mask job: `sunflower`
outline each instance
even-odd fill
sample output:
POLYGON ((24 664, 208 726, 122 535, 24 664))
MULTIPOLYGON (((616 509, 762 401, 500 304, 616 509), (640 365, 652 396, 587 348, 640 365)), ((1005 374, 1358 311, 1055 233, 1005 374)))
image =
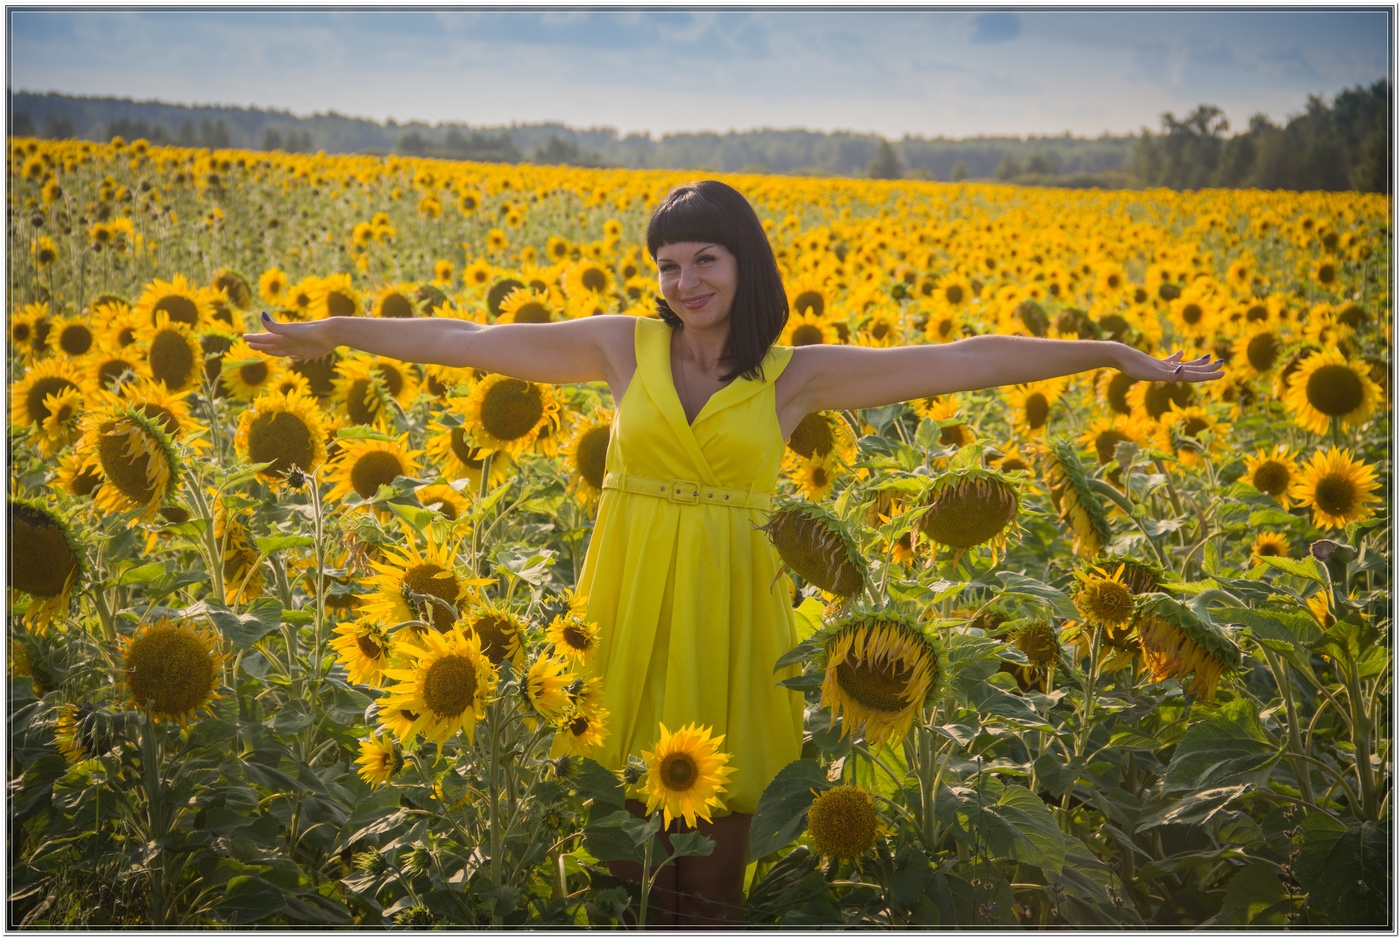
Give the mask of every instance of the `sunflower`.
POLYGON ((1010 409, 1011 421, 1018 432, 1024 435, 1033 437, 1042 434, 1049 420, 1052 407, 1064 392, 1066 382, 1062 379, 1052 379, 1013 387, 1003 390, 1002 395, 1010 409))
POLYGON ((335 485, 327 497, 331 500, 343 499, 353 493, 366 502, 375 498, 380 487, 392 484, 399 477, 415 477, 419 470, 417 459, 422 451, 409 449, 407 433, 393 440, 345 438, 339 441, 337 455, 329 462, 327 479, 335 485))
POLYGON ((1197 617, 1185 606, 1164 594, 1154 593, 1143 598, 1136 621, 1145 664, 1153 680, 1159 681, 1173 677, 1191 681, 1194 690, 1205 700, 1213 700, 1218 679, 1224 671, 1238 666, 1242 658, 1240 650, 1228 635, 1212 624, 1197 617))
MULTIPOLYGON (((378 573, 365 583, 377 591, 362 600, 361 610, 364 616, 387 627, 410 621, 427 622, 438 632, 449 632, 466 611, 473 588, 491 581, 471 578, 454 565, 457 542, 439 543, 430 526, 424 550, 420 551, 411 529, 404 527, 405 543, 403 547, 384 547, 383 552, 384 563, 373 559, 369 565, 378 573)), ((480 653, 482 644, 479 637, 475 642, 480 653)))
POLYGON ((609 295, 615 290, 615 276, 606 266, 587 259, 581 259, 572 263, 565 269, 561 282, 565 295, 572 304, 589 299, 589 294, 595 297, 609 295))
POLYGON ((8 313, 8 334, 11 347, 18 350, 25 361, 32 361, 46 349, 46 341, 49 327, 47 320, 49 309, 47 303, 26 304, 18 311, 10 309, 8 313))
POLYGON ((424 486, 416 490, 415 495, 421 505, 440 514, 450 522, 457 522, 467 518, 470 511, 470 501, 468 496, 464 495, 465 487, 461 490, 450 484, 438 483, 424 486))
POLYGON ((156 421, 135 408, 112 404, 89 412, 84 418, 82 437, 74 447, 95 463, 104 481, 94 491, 93 504, 101 511, 117 513, 140 509, 139 520, 148 521, 155 517, 179 482, 179 462, 169 438, 156 421))
POLYGON ((310 318, 319 319, 335 316, 356 316, 361 314, 362 306, 362 296, 355 288, 348 274, 336 273, 317 280, 310 310, 310 318))
POLYGON ((1336 419, 1342 429, 1358 428, 1369 420, 1378 401, 1382 399, 1380 389, 1370 377, 1365 366, 1353 366, 1337 347, 1330 347, 1307 357, 1288 380, 1284 403, 1297 425, 1319 435, 1327 433, 1330 421, 1336 419))
POLYGON ((1038 620, 1028 624, 1015 633, 1014 642, 1019 650, 1025 655, 1033 672, 1045 673, 1060 657, 1061 645, 1059 637, 1053 625, 1045 621, 1038 620))
POLYGON ((59 456, 57 474, 50 480, 49 485, 68 494, 84 498, 91 496, 103 479, 99 465, 87 455, 69 451, 59 456))
POLYGON ((1266 377, 1281 363, 1284 347, 1284 341, 1277 327, 1267 322, 1252 325, 1238 335, 1231 346, 1230 362, 1232 366, 1239 364, 1244 366, 1246 375, 1252 377, 1266 377))
POLYGON ((526 674, 526 692, 525 697, 532 711, 548 723, 562 725, 572 713, 574 704, 567 688, 578 678, 569 669, 569 662, 549 654, 539 654, 531 663, 526 674))
POLYGON ((1090 485, 1089 474, 1070 440, 1063 439, 1050 440, 1042 455, 1043 475, 1053 504, 1062 522, 1070 526, 1075 553, 1082 557, 1094 557, 1112 537, 1102 500, 1090 485))
POLYGON ((1313 509, 1313 524, 1320 528, 1342 528, 1351 522, 1368 519, 1374 512, 1369 504, 1382 501, 1375 493, 1380 486, 1376 479, 1376 468, 1353 457, 1349 450, 1341 450, 1334 446, 1326 452, 1316 451, 1304 465, 1289 491, 1289 496, 1299 504, 1313 509))
POLYGON ((288 278, 280 268, 269 268, 260 275, 258 283, 258 292, 261 299, 268 304, 274 307, 281 308, 287 300, 290 289, 288 278))
POLYGON ((940 344, 954 341, 963 337, 962 329, 963 325, 962 307, 937 306, 927 314, 924 324, 924 341, 930 344, 940 344))
POLYGON ((157 722, 174 721, 184 727, 200 708, 212 709, 213 700, 219 699, 220 670, 230 656, 220 649, 220 639, 216 633, 188 620, 175 622, 163 617, 142 625, 133 636, 119 640, 122 660, 122 679, 133 708, 146 710, 157 722))
POLYGON ((239 271, 229 268, 222 268, 216 271, 209 286, 211 290, 222 291, 233 306, 240 310, 246 310, 251 307, 253 298, 252 290, 247 280, 239 271))
POLYGON ((494 690, 498 679, 497 673, 481 650, 480 640, 476 635, 450 628, 444 632, 426 630, 414 641, 397 646, 407 666, 385 668, 384 675, 394 682, 378 702, 381 711, 407 711, 418 714, 404 736, 406 742, 419 734, 441 745, 460 730, 471 744, 474 738, 475 723, 485 717, 484 709, 494 690))
POLYGON ((238 339, 220 356, 219 369, 219 381, 229 397, 241 401, 251 401, 260 394, 275 386, 283 367, 280 359, 254 350, 243 339, 238 339))
POLYGON ((587 662, 599 643, 599 628, 596 622, 588 621, 581 607, 583 603, 572 603, 569 611, 554 617, 546 633, 546 638, 557 655, 580 666, 587 662))
POLYGON ((448 398, 442 416, 429 425, 426 452, 444 478, 455 480, 467 480, 472 487, 479 487, 487 457, 491 456, 488 483, 494 487, 505 480, 514 462, 506 453, 493 454, 489 449, 477 444, 474 433, 464 427, 466 398, 448 398))
POLYGON ((976 434, 961 415, 959 402, 953 395, 925 399, 914 404, 915 411, 921 418, 933 421, 939 425, 938 445, 945 448, 957 450, 976 442, 976 434))
POLYGON ((170 282, 156 279, 144 287, 132 310, 140 322, 151 327, 160 327, 160 315, 164 312, 167 322, 183 325, 194 333, 212 323, 213 310, 208 291, 195 287, 181 274, 176 273, 170 282))
POLYGON ((1014 521, 1019 505, 1019 496, 1014 484, 998 472, 974 467, 950 471, 937 476, 925 499, 918 523, 920 531, 932 541, 962 551, 990 541, 994 559, 1006 542, 1008 528, 1014 529, 1014 521))
POLYGON ((64 317, 54 320, 50 336, 54 349, 69 359, 78 358, 92 349, 96 340, 96 334, 89 324, 79 319, 64 317))
POLYGON ((312 473, 326 460, 326 421, 313 399, 299 393, 286 394, 270 393, 259 396, 241 415, 235 441, 236 450, 239 456, 251 463, 270 463, 258 472, 259 478, 275 487, 280 486, 291 472, 312 473))
POLYGON ((840 338, 833 324, 821 314, 812 310, 791 313, 778 344, 796 347, 801 346, 823 344, 839 344, 840 338))
POLYGON ((874 745, 894 744, 902 740, 937 688, 940 674, 938 656, 931 642, 916 622, 887 613, 851 614, 829 624, 822 644, 825 663, 820 704, 831 712, 831 722, 841 719, 843 738, 863 729, 866 739, 874 745))
POLYGON ((382 686, 383 672, 390 662, 391 640, 384 627, 372 619, 362 618, 337 625, 334 632, 337 637, 332 639, 329 644, 336 651, 338 660, 345 669, 350 682, 376 688, 382 686))
POLYGON ((1121 564, 1111 573, 1101 567, 1095 566, 1088 572, 1076 569, 1075 574, 1081 583, 1073 598, 1074 604, 1086 621, 1092 626, 1114 629, 1123 626, 1132 618, 1135 608, 1135 594, 1122 580, 1124 568, 1121 564))
POLYGON ((547 323, 557 318, 558 312, 553 306, 549 294, 543 291, 533 291, 523 286, 517 286, 506 295, 499 305, 499 322, 512 323, 547 323))
POLYGON ((1206 337, 1212 335, 1219 325, 1219 310, 1216 300, 1202 289, 1188 287, 1180 296, 1170 302, 1168 310, 1168 317, 1175 326, 1179 334, 1189 338, 1206 337))
POLYGON ((197 385, 203 379, 205 354, 198 337, 192 328, 182 323, 170 321, 164 311, 158 311, 154 325, 141 327, 138 333, 139 348, 144 350, 147 374, 171 390, 181 390, 197 385))
POLYGON ((331 397, 351 422, 357 425, 387 429, 392 421, 395 403, 404 407, 418 394, 419 382, 413 371, 403 363, 389 359, 356 356, 342 359, 336 366, 336 376, 333 380, 331 397))
POLYGON ((6 538, 10 589, 28 593, 32 598, 23 615, 25 625, 41 634, 54 619, 69 610, 73 591, 84 575, 83 551, 72 530, 62 517, 40 503, 9 498, 7 515, 8 525, 6 538))
POLYGON ((1287 444, 1276 444, 1272 451, 1260 450, 1244 456, 1246 472, 1243 480, 1260 492, 1273 498, 1286 510, 1291 507, 1289 491, 1298 476, 1297 462, 1287 444))
POLYGON ((730 755, 719 750, 725 736, 711 737, 711 727, 690 723, 673 733, 662 723, 660 727, 660 737, 652 751, 643 750, 641 755, 647 766, 645 791, 647 796, 646 811, 651 814, 659 807, 663 812, 663 822, 668 828, 674 818, 683 818, 690 828, 697 827, 697 817, 708 822, 711 818, 710 807, 724 808, 720 797, 734 768, 728 765, 730 755))
POLYGON ((848 424, 839 415, 828 412, 814 412, 804 417, 794 429, 787 442, 787 451, 806 460, 824 460, 833 459, 839 465, 849 464, 855 456, 856 443, 848 424))
POLYGON ((76 365, 61 359, 48 359, 29 367, 22 378, 12 384, 10 390, 10 422, 15 425, 34 428, 37 446, 41 454, 49 459, 71 442, 73 428, 63 421, 55 421, 53 405, 61 404, 73 407, 73 392, 82 397, 82 373, 76 365))
POLYGON ((808 810, 807 822, 814 849, 823 856, 836 860, 855 860, 872 849, 881 830, 871 793, 861 786, 836 786, 817 793, 808 810))
MULTIPOLYGON (((1142 447, 1146 445, 1152 437, 1152 427, 1137 417, 1106 416, 1095 419, 1077 439, 1080 444, 1093 450, 1099 467, 1116 461, 1118 444, 1129 443, 1142 447)), ((1121 467, 1116 467, 1107 473, 1106 477, 1113 485, 1121 487, 1121 467)))
POLYGON ((262 555, 253 542, 247 528, 235 517, 231 516, 224 506, 220 505, 215 511, 214 524, 215 539, 220 546, 224 587, 224 601, 229 604, 249 602, 260 597, 264 589, 264 570, 261 564, 262 555))
POLYGON ((418 306, 415 300, 416 285, 412 284, 397 284, 384 287, 376 291, 371 304, 370 315, 377 318, 414 318, 418 313, 418 306))
POLYGON ((821 502, 829 496, 840 474, 835 465, 821 459, 806 459, 790 456, 784 459, 783 467, 785 476, 793 481, 802 497, 812 502, 821 502))
POLYGON ((578 499, 587 504, 594 502, 601 493, 606 472, 607 458, 614 414, 600 406, 596 406, 591 416, 576 423, 568 441, 563 448, 564 461, 570 476, 571 487, 578 499))
POLYGON ((575 756, 589 757, 608 735, 607 721, 610 713, 599 705, 590 708, 576 707, 567 717, 558 736, 563 738, 563 750, 575 756))
POLYGON ((359 743, 360 754, 354 762, 361 767, 356 771, 366 783, 372 785, 386 785, 403 767, 405 759, 391 735, 372 735, 359 743))
POLYGON ((94 756, 85 742, 84 724, 91 711, 85 712, 76 705, 68 703, 61 706, 54 725, 55 735, 55 744, 68 766, 74 766, 94 756))
POLYGON ((783 562, 807 582, 843 599, 849 599, 866 587, 867 578, 866 564, 846 526, 837 516, 815 504, 794 499, 776 501, 766 525, 761 528, 777 550, 783 562))
POLYGON ((966 277, 959 273, 951 272, 940 278, 931 296, 939 304, 948 308, 957 309, 962 309, 971 304, 975 294, 970 280, 966 277))
POLYGON ((1182 408, 1173 406, 1162 420, 1158 435, 1159 441, 1164 448, 1175 452, 1179 461, 1186 466, 1197 465, 1204 456, 1214 453, 1229 438, 1230 426, 1203 407, 1193 405, 1182 408))
POLYGON ((313 275, 305 278, 295 285, 288 288, 285 297, 283 307, 290 315, 293 320, 304 321, 313 317, 313 312, 320 289, 319 284, 319 278, 313 275))
POLYGON ((462 408, 467 427, 481 447, 518 456, 530 449, 548 423, 558 424, 558 403, 553 389, 546 385, 490 374, 476 384, 462 408))
POLYGON ((1176 382, 1152 382, 1144 381, 1133 384, 1125 396, 1132 415, 1157 422, 1175 406, 1179 408, 1187 407, 1194 403, 1197 395, 1190 383, 1176 382))
POLYGON ((466 630, 479 636, 481 651, 496 667, 508 659, 517 674, 525 667, 526 657, 523 645, 523 635, 527 624, 522 618, 499 604, 483 600, 472 605, 465 611, 463 626, 466 630))
POLYGON ((1262 557, 1289 557, 1290 545, 1288 538, 1284 535, 1276 532, 1261 532, 1256 536, 1251 548, 1251 556, 1256 565, 1263 564, 1262 557))

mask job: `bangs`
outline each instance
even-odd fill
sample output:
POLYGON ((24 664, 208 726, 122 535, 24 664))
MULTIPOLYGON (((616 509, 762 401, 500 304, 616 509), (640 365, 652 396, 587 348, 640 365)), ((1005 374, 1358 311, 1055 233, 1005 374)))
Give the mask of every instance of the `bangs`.
POLYGON ((720 244, 737 255, 729 231, 732 224, 723 208, 694 189, 675 191, 657 206, 650 219, 647 232, 647 246, 653 260, 660 247, 670 244, 689 242, 700 242, 720 244))

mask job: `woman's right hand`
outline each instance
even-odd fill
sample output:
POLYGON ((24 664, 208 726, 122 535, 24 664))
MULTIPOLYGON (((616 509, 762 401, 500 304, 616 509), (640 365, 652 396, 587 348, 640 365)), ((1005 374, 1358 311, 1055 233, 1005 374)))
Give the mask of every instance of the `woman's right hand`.
POLYGON ((261 320, 266 332, 245 334, 243 338, 253 350, 272 355, 303 359, 319 358, 330 352, 339 344, 330 335, 332 319, 325 319, 307 322, 279 323, 264 310, 261 320))

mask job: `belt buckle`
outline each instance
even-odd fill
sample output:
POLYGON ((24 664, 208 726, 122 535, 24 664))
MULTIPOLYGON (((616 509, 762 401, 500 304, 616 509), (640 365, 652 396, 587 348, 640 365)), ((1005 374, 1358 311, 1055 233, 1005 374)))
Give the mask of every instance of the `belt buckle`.
POLYGON ((669 484, 668 499, 673 502, 684 504, 694 504, 699 502, 699 483, 685 480, 672 480, 669 484))

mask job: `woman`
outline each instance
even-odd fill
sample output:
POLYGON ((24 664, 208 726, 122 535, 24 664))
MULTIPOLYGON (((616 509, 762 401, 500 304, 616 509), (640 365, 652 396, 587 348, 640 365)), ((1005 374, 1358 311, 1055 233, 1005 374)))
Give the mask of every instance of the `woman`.
MULTIPOLYGON (((800 755, 802 716, 801 695, 776 686, 773 663, 796 642, 791 608, 783 591, 771 588, 778 568, 776 555, 759 531, 786 440, 804 416, 817 411, 867 408, 955 392, 1034 381, 1109 366, 1142 381, 1207 380, 1221 377, 1221 362, 1158 359, 1120 343, 986 335, 938 345, 881 349, 827 345, 790 349, 773 346, 788 318, 787 301, 771 247, 755 212, 739 192, 715 180, 674 188, 653 212, 646 239, 659 273, 661 321, 605 315, 560 323, 485 326, 451 319, 389 320, 350 317, 280 325, 263 316, 268 332, 244 337, 258 351, 301 358, 319 357, 341 344, 402 360, 476 368, 538 383, 606 381, 619 405, 607 457, 607 482, 578 589, 601 628, 598 662, 611 721, 599 760, 615 770, 657 741, 659 723, 674 731, 690 721, 712 727, 732 757, 726 809, 698 827, 717 844, 710 856, 682 858, 662 872, 657 899, 681 924, 739 918, 750 821, 759 794, 780 768, 800 755)), ((642 816, 641 801, 628 800, 629 809, 642 816)))

